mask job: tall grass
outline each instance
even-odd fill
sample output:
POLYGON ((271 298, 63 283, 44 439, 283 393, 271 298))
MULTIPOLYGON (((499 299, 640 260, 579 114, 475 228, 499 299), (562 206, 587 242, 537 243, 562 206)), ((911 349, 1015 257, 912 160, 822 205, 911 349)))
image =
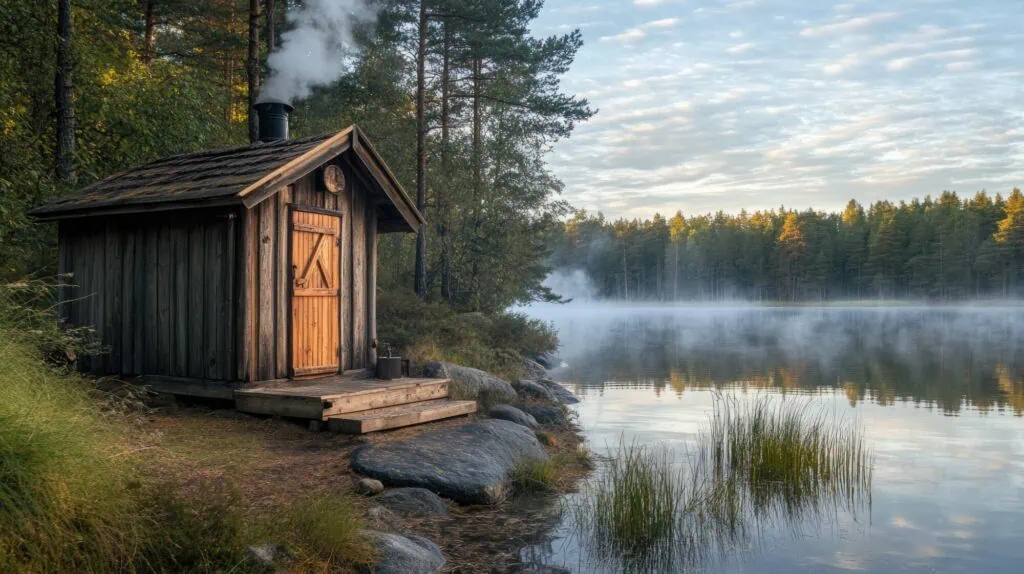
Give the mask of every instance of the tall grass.
POLYGON ((0 572, 262 572, 262 567, 246 559, 246 546, 267 542, 286 543, 307 571, 328 571, 372 562, 373 553, 357 532, 362 524, 357 505, 347 497, 292 502, 271 515, 246 514, 230 482, 210 482, 184 495, 180 485, 145 472, 128 434, 134 430, 116 410, 104 410, 91 381, 66 368, 49 365, 44 360, 56 353, 66 357, 98 350, 86 333, 59 328, 49 296, 53 287, 35 280, 15 285, 0 285, 0 572))
POLYGON ((622 571, 676 570, 747 540, 754 529, 783 520, 791 526, 801 520, 835 517, 840 509, 854 512, 870 503, 872 459, 860 426, 835 417, 823 407, 808 403, 799 404, 762 397, 748 403, 718 396, 710 420, 682 461, 676 461, 666 447, 622 443, 608 456, 602 468, 574 504, 571 513, 579 536, 598 560, 615 562, 622 571))
POLYGON ((762 395, 751 402, 741 402, 735 398, 718 397, 710 424, 700 438, 700 455, 718 480, 736 481, 749 488, 753 511, 761 513, 784 512, 794 517, 807 510, 814 511, 825 501, 852 509, 864 496, 869 503, 872 472, 872 458, 861 427, 812 402, 779 401, 762 395))

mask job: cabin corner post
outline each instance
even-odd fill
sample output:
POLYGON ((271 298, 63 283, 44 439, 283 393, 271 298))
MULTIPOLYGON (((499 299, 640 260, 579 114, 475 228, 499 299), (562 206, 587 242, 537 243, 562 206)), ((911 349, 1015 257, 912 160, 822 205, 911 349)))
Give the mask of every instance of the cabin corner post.
POLYGON ((255 340, 253 330, 254 324, 255 282, 256 223, 252 210, 244 207, 240 209, 241 223, 239 227, 239 250, 241 256, 237 259, 238 279, 236 286, 236 348, 238 352, 237 376, 238 380, 251 382, 255 380, 255 364, 253 359, 255 340))
POLYGON ((367 266, 367 295, 368 299, 367 308, 368 318, 367 322, 368 338, 368 368, 375 368, 377 360, 378 350, 376 319, 377 295, 376 297, 378 238, 377 226, 378 218, 376 206, 371 206, 368 211, 367 242, 368 261, 367 266))

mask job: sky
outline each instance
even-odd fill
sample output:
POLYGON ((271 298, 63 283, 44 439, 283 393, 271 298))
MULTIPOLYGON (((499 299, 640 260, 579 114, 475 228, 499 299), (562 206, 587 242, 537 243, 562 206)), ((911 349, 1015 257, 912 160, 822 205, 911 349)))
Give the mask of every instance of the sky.
POLYGON ((817 0, 547 0, 533 31, 537 35, 563 34, 580 27, 585 44, 562 84, 564 90, 587 98, 600 113, 552 148, 550 167, 565 182, 564 196, 574 207, 603 212, 608 217, 649 217, 658 211, 664 215, 778 208, 840 210, 851 197, 866 205, 881 199, 900 200, 953 190, 968 196, 981 189, 1006 194, 1014 187, 1024 187, 1024 0, 873 0, 837 2, 817 0))

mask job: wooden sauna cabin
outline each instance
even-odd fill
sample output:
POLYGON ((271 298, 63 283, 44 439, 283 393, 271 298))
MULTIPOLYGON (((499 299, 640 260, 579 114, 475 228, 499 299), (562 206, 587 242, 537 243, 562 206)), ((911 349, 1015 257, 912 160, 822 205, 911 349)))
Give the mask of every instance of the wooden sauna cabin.
POLYGON ((234 399, 249 411, 326 420, 330 415, 447 397, 447 383, 408 380, 376 385, 365 380, 376 359, 376 280, 378 235, 393 232, 415 232, 425 221, 366 136, 355 125, 338 133, 297 139, 287 139, 287 104, 272 103, 260 109, 261 143, 170 157, 112 176, 32 212, 39 219, 59 222, 59 273, 72 275, 60 292, 62 319, 74 326, 93 326, 110 352, 82 359, 91 374, 134 377, 164 393, 234 399), (359 392, 367 396, 344 407, 332 406, 332 397, 359 392), (252 394, 253 389, 273 389, 269 397, 252 394))

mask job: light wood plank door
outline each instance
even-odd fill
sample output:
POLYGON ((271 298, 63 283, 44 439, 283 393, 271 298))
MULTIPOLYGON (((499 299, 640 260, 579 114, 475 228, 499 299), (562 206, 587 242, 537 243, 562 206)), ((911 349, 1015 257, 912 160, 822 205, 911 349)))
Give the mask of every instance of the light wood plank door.
POLYGON ((341 219, 338 215, 295 209, 292 213, 291 247, 292 265, 292 376, 332 373, 340 371, 340 331, 339 322, 340 288, 341 219))

